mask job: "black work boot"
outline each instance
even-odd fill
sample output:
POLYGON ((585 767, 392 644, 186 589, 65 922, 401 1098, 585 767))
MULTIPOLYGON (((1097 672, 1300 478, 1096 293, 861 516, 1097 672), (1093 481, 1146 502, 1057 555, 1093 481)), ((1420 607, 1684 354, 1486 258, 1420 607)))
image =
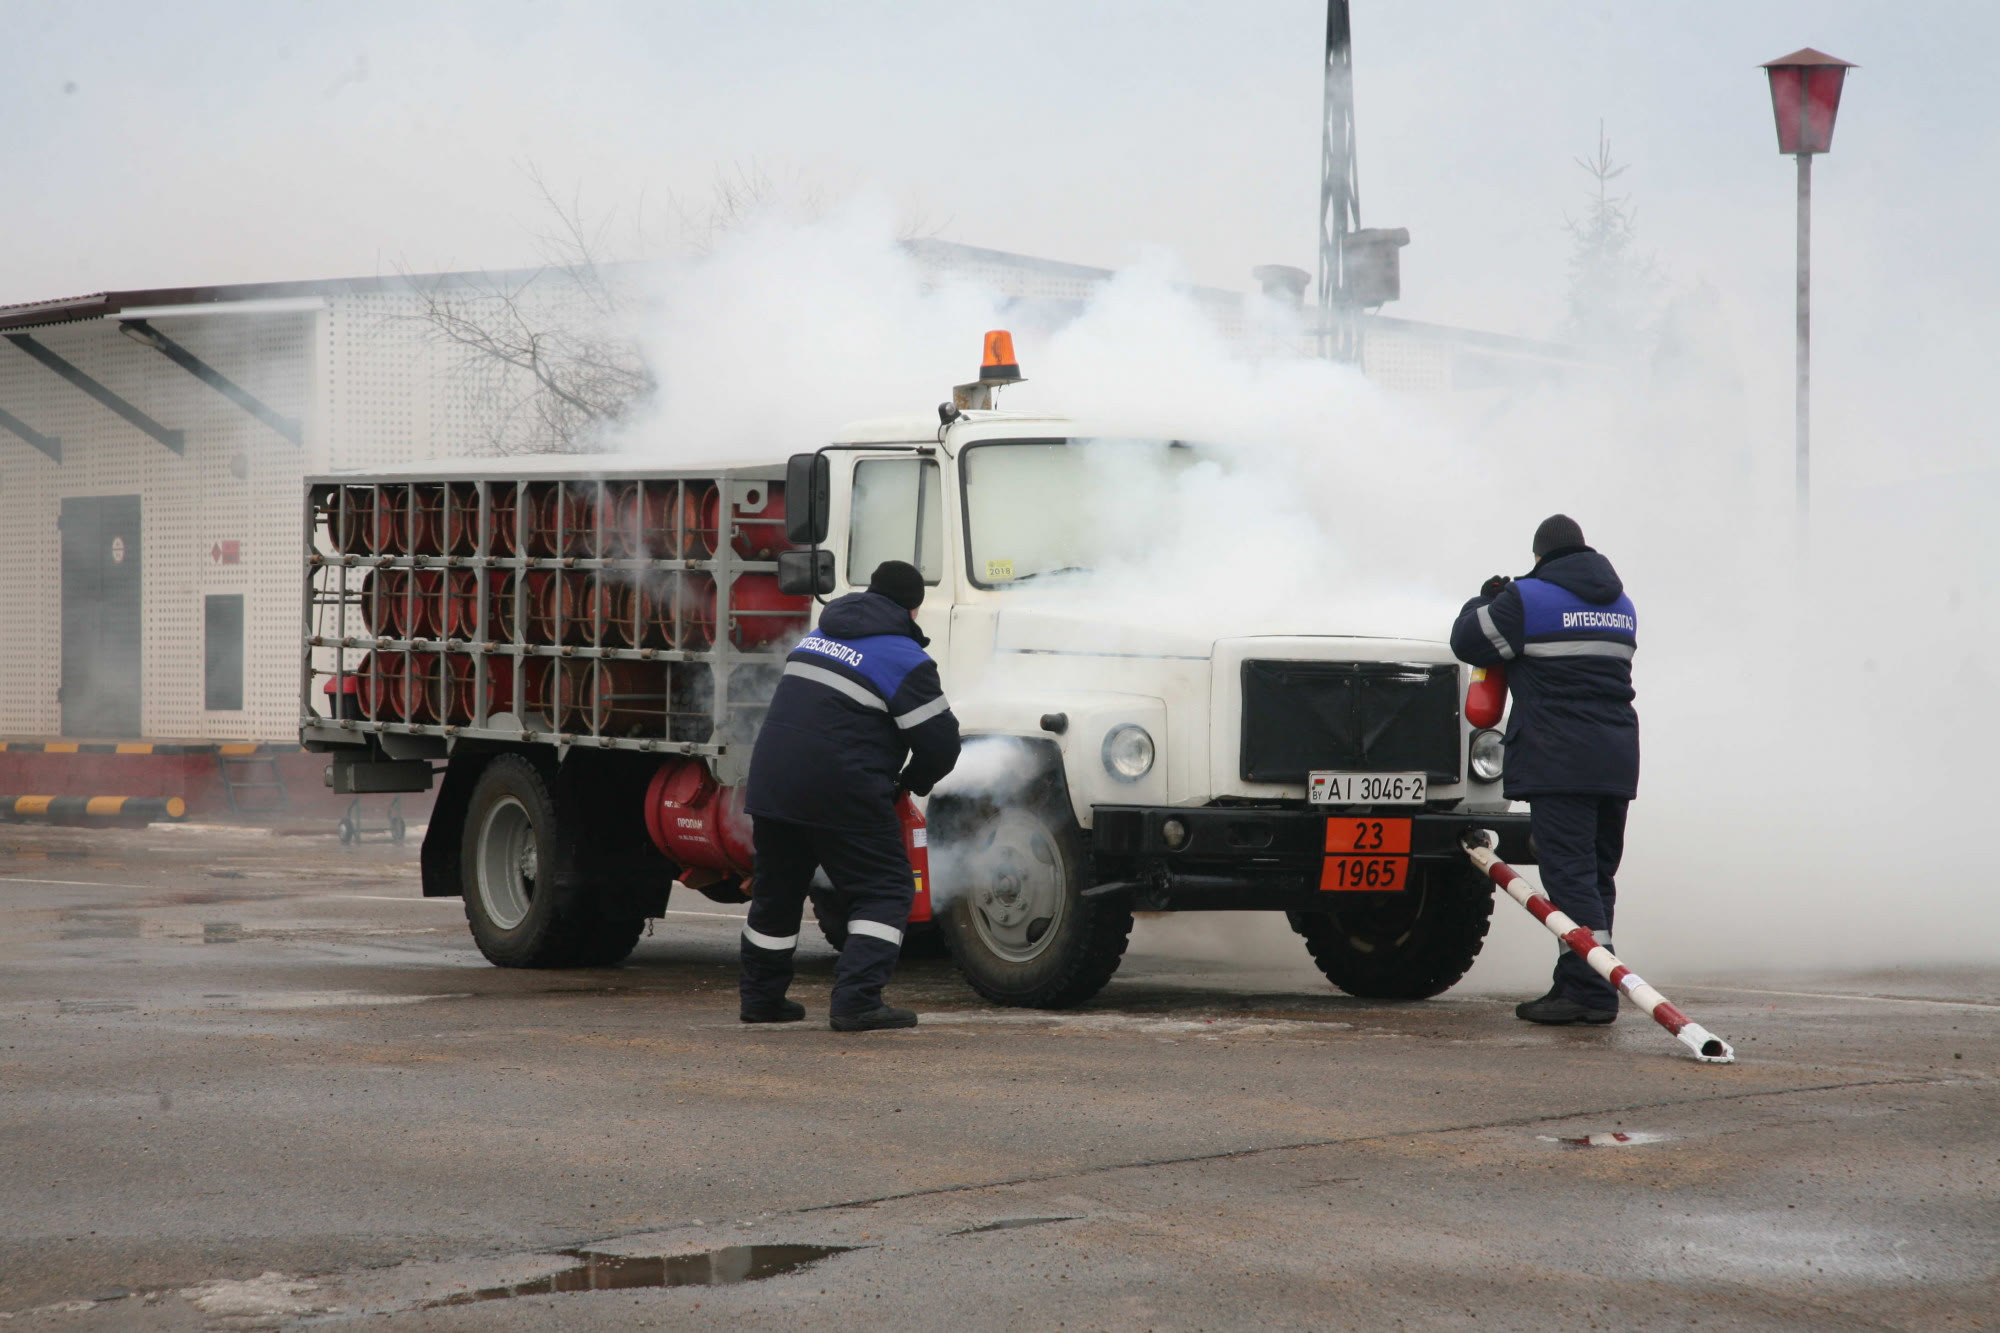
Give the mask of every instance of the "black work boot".
POLYGON ((1515 1011, 1517 1018, 1542 1025, 1565 1025, 1581 1023, 1593 1025, 1603 1025, 1613 1023, 1617 1017, 1617 1007, 1604 1009, 1592 1008, 1565 997, 1553 989, 1541 998, 1518 1004, 1515 1011))
POLYGON ((801 1021, 805 1016, 805 1007, 798 1002, 782 998, 774 1002, 753 1005, 744 1004, 740 1010, 740 1021, 746 1023, 784 1023, 801 1021))
POLYGON ((849 1032, 910 1028, 918 1025, 918 1016, 915 1011, 882 1004, 872 1009, 849 1014, 831 1014, 830 1026, 834 1031, 849 1032))

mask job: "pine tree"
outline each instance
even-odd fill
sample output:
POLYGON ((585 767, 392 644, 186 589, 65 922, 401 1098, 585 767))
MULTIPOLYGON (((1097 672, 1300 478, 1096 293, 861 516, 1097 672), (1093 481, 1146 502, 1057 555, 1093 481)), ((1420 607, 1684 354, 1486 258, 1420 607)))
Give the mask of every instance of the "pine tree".
POLYGON ((1611 184, 1629 168, 1614 161, 1611 145, 1601 123, 1596 155, 1573 159, 1591 179, 1590 198, 1582 219, 1564 218, 1572 240, 1567 315, 1562 336, 1581 345, 1631 346, 1643 336, 1652 320, 1660 282, 1656 262, 1636 249, 1636 211, 1629 195, 1613 195, 1611 184))

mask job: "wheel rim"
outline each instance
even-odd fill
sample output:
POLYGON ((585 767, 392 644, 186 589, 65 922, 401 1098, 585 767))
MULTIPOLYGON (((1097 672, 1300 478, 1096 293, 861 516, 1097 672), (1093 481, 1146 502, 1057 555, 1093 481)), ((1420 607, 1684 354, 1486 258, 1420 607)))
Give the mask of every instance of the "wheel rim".
POLYGON ((1429 885, 1426 879, 1418 879, 1402 892, 1387 902, 1363 907, 1350 907, 1344 916, 1338 909, 1328 913, 1347 938, 1349 947, 1360 954, 1393 953, 1407 945, 1422 923, 1428 907, 1429 885))
POLYGON ((1050 830, 1039 820, 1021 811, 1009 811, 990 824, 985 836, 965 860, 972 927, 983 946, 999 958, 1015 963, 1030 962, 1049 949, 1067 912, 1070 886, 1063 858, 1050 830))
POLYGON ((523 804, 513 797, 505 797, 487 813, 478 840, 477 882, 483 910, 494 925, 504 930, 518 926, 528 914, 534 894, 538 870, 538 850, 532 818, 523 804))

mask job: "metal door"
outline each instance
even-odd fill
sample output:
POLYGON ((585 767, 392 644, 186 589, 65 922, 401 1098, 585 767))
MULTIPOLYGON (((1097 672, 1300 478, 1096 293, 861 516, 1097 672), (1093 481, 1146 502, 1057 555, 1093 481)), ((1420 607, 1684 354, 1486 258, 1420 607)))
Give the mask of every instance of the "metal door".
POLYGON ((63 499, 60 518, 62 545, 62 619, 61 706, 63 735, 121 738, 138 737, 141 725, 141 501, 138 495, 63 499))

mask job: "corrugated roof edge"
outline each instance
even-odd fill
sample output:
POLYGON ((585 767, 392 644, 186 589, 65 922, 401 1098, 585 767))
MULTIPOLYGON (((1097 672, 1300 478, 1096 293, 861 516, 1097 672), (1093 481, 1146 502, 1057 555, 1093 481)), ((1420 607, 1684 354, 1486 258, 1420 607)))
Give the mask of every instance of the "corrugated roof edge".
POLYGON ((93 319, 152 307, 216 304, 301 297, 353 295, 417 290, 427 286, 461 286, 524 282, 557 270, 547 268, 497 271, 468 271, 351 278, 109 291, 39 302, 0 305, 0 330, 28 328, 93 319))

